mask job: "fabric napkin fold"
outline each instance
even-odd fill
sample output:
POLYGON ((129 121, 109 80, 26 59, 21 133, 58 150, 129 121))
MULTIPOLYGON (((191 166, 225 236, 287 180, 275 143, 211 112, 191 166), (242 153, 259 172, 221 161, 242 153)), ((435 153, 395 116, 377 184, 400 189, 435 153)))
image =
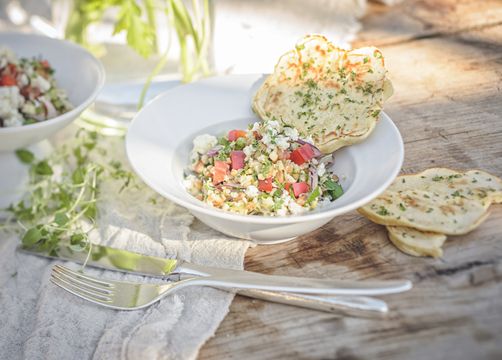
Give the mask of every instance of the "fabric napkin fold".
MULTIPOLYGON (((188 287, 143 310, 133 311, 117 311, 89 303, 53 285, 49 280, 51 268, 55 263, 63 263, 17 252, 15 248, 20 242, 19 235, 2 233, 0 237, 0 333, 0 359, 152 359, 194 359, 202 345, 212 336, 227 313, 234 295, 223 291, 207 287, 188 287)), ((181 258, 193 262, 215 266, 242 269, 244 256, 250 242, 231 238, 209 228, 193 218, 188 211, 157 195, 143 185, 118 193, 115 182, 105 182, 101 189, 102 196, 99 203, 100 215, 98 227, 89 234, 92 242, 155 256, 181 258)), ((89 268, 85 268, 87 273, 105 278, 148 281, 145 277, 89 268)), ((70 263, 63 264, 75 269, 80 267, 70 263)))

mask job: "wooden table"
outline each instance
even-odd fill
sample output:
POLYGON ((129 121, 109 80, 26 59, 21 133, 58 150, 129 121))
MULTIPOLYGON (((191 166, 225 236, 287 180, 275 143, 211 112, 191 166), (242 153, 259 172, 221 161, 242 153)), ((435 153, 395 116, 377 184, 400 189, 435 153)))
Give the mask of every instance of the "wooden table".
MULTIPOLYGON (((384 297, 391 307, 391 313, 383 320, 351 318, 338 318, 333 315, 268 303, 237 296, 216 334, 201 350, 200 359, 266 359, 271 358, 390 359, 502 359, 502 205, 491 207, 491 215, 481 227, 465 236, 450 237, 445 245, 443 259, 417 258, 402 254, 389 242, 383 227, 372 223, 354 212, 337 218, 313 233, 281 245, 261 246, 249 250, 246 259, 246 269, 265 273, 354 279, 403 277, 413 280, 415 288, 404 294, 384 297)), ((405 141, 405 160, 402 173, 410 173, 437 166, 465 169, 480 168, 502 177, 502 3, 497 1, 477 1, 429 0, 425 1, 410 1, 392 8, 372 4, 363 22, 364 27, 356 46, 374 44, 382 48, 395 88, 395 93, 385 109, 399 127, 405 141)))

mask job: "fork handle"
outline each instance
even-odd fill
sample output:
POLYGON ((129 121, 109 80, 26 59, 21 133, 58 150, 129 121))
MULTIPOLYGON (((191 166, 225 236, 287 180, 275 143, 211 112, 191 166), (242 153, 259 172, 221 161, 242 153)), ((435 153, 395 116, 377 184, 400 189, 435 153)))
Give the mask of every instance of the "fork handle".
MULTIPOLYGON (((389 294, 403 292, 411 289, 412 283, 408 280, 365 281, 358 281, 306 278, 286 276, 269 275, 241 270, 217 268, 185 262, 176 270, 181 272, 182 277, 192 274, 202 276, 198 279, 216 279, 239 284, 248 283, 255 288, 264 290, 316 294, 333 295, 363 295, 368 296, 389 294)), ((234 287, 239 288, 243 286, 238 285, 234 287)))
POLYGON ((292 293, 274 292, 262 290, 238 290, 237 294, 252 298, 294 306, 342 315, 372 318, 377 317, 382 317, 388 313, 388 305, 383 301, 375 298, 358 296, 335 296, 331 297, 315 296, 302 294, 292 293))

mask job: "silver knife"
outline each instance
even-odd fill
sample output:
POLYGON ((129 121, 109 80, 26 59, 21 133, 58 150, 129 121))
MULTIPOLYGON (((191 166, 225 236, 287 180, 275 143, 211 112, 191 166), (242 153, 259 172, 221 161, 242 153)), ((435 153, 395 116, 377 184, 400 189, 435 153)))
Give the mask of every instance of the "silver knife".
MULTIPOLYGON (((173 274, 185 273, 197 276, 220 275, 233 271, 237 271, 241 274, 248 273, 252 276, 260 275, 267 277, 271 276, 237 270, 223 269, 197 265, 174 259, 169 259, 139 254, 123 250, 92 244, 90 251, 73 251, 71 247, 64 244, 58 248, 57 254, 50 255, 45 252, 40 252, 30 249, 19 247, 18 249, 23 252, 36 255, 75 262, 105 269, 163 278, 172 279, 173 274)), ((281 293, 258 290, 238 291, 239 294, 269 301, 304 307, 319 310, 359 316, 373 316, 377 314, 383 314, 389 311, 384 301, 372 298, 359 296, 323 297, 292 293, 281 293)), ((405 287, 406 284, 399 284, 405 287)), ((394 287, 392 292, 396 292, 394 287)))

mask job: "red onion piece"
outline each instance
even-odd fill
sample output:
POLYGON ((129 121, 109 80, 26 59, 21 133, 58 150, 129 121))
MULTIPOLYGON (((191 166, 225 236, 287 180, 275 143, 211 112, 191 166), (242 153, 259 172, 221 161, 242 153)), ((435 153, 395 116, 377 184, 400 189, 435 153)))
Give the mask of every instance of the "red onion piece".
POLYGON ((235 189, 243 189, 243 187, 237 184, 231 183, 223 183, 221 184, 216 185, 218 186, 214 186, 218 189, 220 189, 224 187, 227 187, 235 189))
POLYGON ((51 119, 57 116, 57 111, 51 101, 44 98, 45 97, 40 97, 39 100, 43 105, 45 109, 46 120, 47 119, 51 119))
POLYGON ((311 190, 313 190, 317 187, 318 183, 318 175, 317 170, 315 167, 311 166, 310 168, 309 166, 309 185, 311 190))
POLYGON ((209 150, 206 154, 207 156, 212 157, 216 156, 223 147, 222 145, 216 145, 216 146, 209 150))

